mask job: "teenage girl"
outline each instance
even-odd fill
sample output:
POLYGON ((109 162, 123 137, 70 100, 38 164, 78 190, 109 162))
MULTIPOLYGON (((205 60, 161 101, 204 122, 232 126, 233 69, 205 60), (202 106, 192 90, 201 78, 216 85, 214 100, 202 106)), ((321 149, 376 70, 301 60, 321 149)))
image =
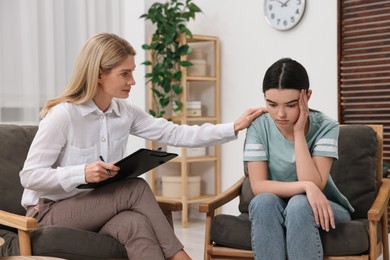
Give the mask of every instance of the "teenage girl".
POLYGON ((309 88, 309 79, 305 68, 295 60, 285 58, 277 61, 266 71, 263 82, 263 91, 268 114, 264 114, 253 121, 247 132, 244 151, 244 160, 247 164, 251 187, 255 196, 249 206, 249 215, 252 227, 252 246, 255 259, 275 260, 290 259, 288 260, 323 259, 323 252, 319 229, 327 231, 336 228, 337 223, 351 220, 350 213, 354 211, 346 197, 342 195, 335 185, 329 173, 334 159, 338 159, 338 136, 339 130, 338 123, 320 112, 309 110, 308 105, 312 92, 309 88))

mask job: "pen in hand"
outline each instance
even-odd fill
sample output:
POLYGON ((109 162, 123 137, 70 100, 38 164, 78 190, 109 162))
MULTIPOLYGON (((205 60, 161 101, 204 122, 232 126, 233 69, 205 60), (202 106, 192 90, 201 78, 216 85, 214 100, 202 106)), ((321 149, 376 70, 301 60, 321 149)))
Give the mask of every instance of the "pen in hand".
MULTIPOLYGON (((111 171, 108 169, 106 169, 107 173, 108 176, 112 176, 111 171)), ((100 160, 103 162, 105 162, 102 156, 99 156, 100 160)))

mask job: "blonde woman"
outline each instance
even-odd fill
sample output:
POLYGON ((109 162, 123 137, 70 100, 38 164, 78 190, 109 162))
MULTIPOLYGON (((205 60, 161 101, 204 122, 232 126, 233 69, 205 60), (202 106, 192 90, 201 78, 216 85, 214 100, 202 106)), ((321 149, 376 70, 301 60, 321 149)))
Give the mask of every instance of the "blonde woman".
POLYGON ((135 83, 133 72, 135 68, 135 51, 127 41, 113 34, 101 33, 88 40, 82 50, 76 63, 73 76, 69 84, 62 94, 48 102, 41 112, 42 119, 20 175, 24 191, 21 204, 27 209, 27 215, 37 218, 41 225, 60 225, 108 234, 122 243, 126 249, 129 259, 190 259, 160 209, 147 183, 141 178, 128 179, 95 189, 83 190, 75 188, 80 184, 100 182, 117 175, 119 168, 113 164, 122 158, 129 134, 175 146, 207 146, 222 143, 236 139, 236 134, 250 124, 262 111, 258 109, 249 109, 233 123, 215 125, 209 124, 198 126, 177 125, 164 119, 157 119, 125 101, 135 83), (99 160, 101 155, 106 162, 99 160))

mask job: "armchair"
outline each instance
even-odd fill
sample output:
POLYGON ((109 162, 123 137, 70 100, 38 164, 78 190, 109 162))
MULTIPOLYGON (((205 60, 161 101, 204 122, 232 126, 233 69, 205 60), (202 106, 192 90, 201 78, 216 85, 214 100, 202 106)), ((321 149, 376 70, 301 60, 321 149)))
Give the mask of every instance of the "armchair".
MULTIPOLYGON (((107 235, 76 229, 58 226, 38 227, 37 221, 33 218, 25 217, 25 210, 21 205, 21 199, 23 188, 20 183, 19 173, 23 166, 29 148, 37 130, 37 126, 21 126, 0 124, 0 237, 6 241, 0 248, 0 256, 25 255, 34 255, 58 257, 68 259, 86 260, 91 259, 127 259, 127 253, 123 246, 115 239, 107 235)), ((172 225, 172 211, 182 211, 182 206, 180 202, 159 201, 160 207, 172 225)))
MULTIPOLYGON (((366 126, 360 125, 344 125, 340 127, 339 144, 339 159, 334 161, 331 171, 332 177, 339 189, 349 200, 355 209, 351 221, 338 224, 335 230, 327 232, 320 232, 324 251, 325 260, 375 260, 382 254, 384 260, 389 260, 387 210, 390 188, 390 180, 382 179, 383 173, 383 125, 377 125, 366 126)), ((226 191, 207 202, 200 204, 199 211, 206 213, 205 254, 205 259, 253 259, 251 248, 251 224, 248 217, 248 204, 253 197, 246 168, 245 175, 226 191), (237 216, 222 214, 216 215, 216 210, 236 197, 240 197, 239 208, 241 214, 237 216)))

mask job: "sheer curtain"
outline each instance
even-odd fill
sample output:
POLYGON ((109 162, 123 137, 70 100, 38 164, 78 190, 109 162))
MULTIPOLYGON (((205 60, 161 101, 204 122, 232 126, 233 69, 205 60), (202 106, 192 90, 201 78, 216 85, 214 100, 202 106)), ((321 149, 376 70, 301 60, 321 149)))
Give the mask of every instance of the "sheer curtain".
MULTIPOLYGON (((75 60, 83 44, 90 36, 103 31, 115 33, 125 38, 132 37, 131 42, 140 55, 142 42, 144 42, 144 22, 138 18, 144 11, 144 1, 108 0, 0 0, 0 119, 0 123, 35 124, 39 123, 39 112, 47 99, 58 95, 66 85, 72 71, 75 60)), ((144 95, 143 93, 138 97, 139 105, 144 106, 144 95)), ((142 67, 138 79, 138 86, 143 82, 142 67)))

